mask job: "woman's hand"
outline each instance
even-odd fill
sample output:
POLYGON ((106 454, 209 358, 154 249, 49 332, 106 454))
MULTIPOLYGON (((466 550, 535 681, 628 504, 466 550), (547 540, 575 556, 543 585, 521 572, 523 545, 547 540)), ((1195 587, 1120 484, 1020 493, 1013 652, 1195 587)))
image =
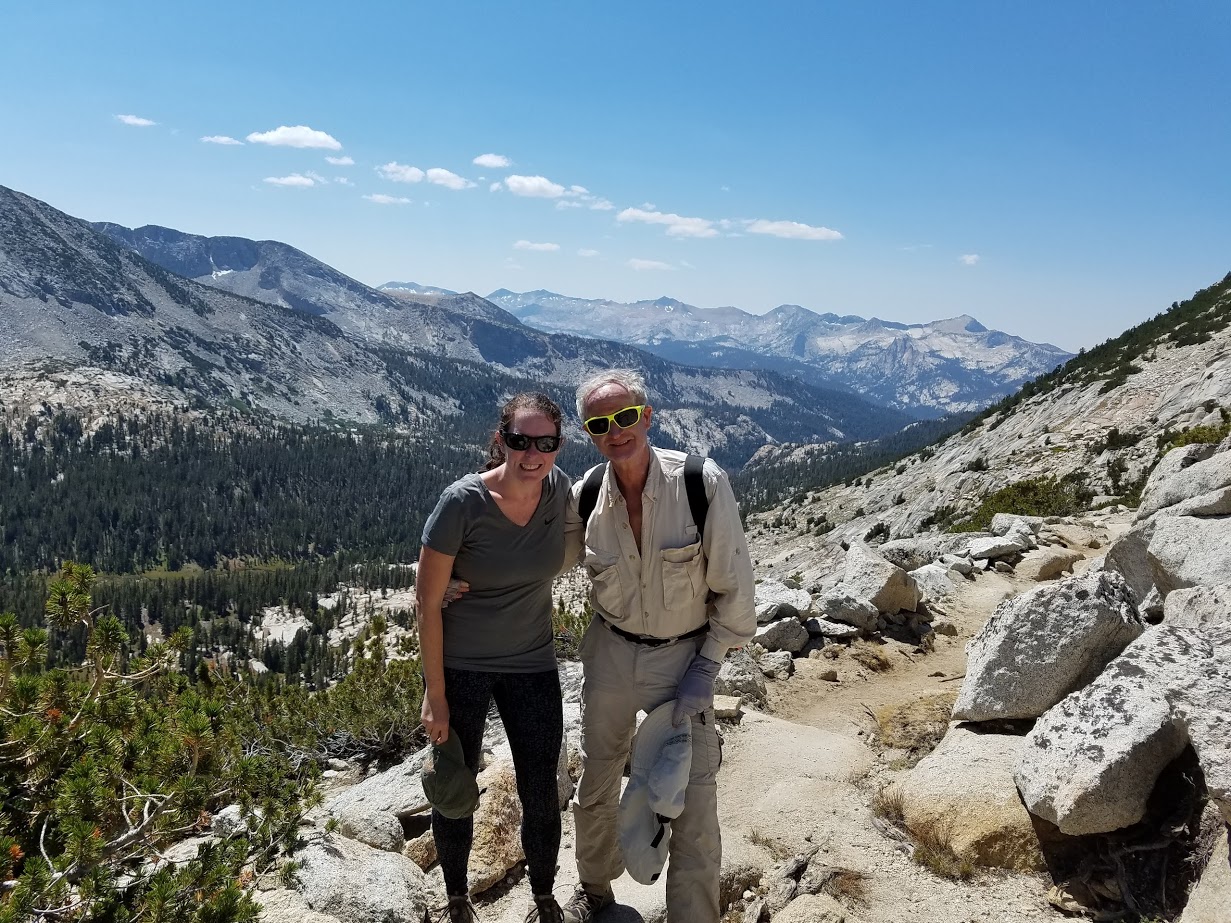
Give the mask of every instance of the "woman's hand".
POLYGON ((447 701, 443 694, 425 693, 422 703, 421 712, 421 718, 422 724, 426 731, 430 742, 434 744, 442 744, 448 739, 449 731, 449 711, 447 701))

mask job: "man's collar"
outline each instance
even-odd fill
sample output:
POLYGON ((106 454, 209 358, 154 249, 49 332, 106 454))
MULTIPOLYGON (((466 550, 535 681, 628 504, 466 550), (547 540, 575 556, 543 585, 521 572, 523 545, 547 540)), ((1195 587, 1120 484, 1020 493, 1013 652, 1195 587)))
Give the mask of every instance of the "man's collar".
MULTIPOLYGON (((645 484, 642 490, 642 496, 652 499, 657 499, 658 489, 665 481, 661 465, 657 453, 652 445, 648 445, 649 459, 645 484)), ((611 463, 607 461, 605 476, 608 492, 615 497, 621 494, 614 467, 611 463)))

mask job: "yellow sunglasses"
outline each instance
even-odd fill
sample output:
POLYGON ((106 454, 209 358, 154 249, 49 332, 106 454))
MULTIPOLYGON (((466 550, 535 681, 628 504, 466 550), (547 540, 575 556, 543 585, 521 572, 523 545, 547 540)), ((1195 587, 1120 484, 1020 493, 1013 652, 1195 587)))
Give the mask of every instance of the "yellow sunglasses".
POLYGON ((600 436, 608 433, 612 422, 622 429, 626 429, 637 424, 641 418, 645 405, 635 405, 621 409, 612 414, 595 416, 587 419, 582 423, 584 428, 591 436, 600 436))

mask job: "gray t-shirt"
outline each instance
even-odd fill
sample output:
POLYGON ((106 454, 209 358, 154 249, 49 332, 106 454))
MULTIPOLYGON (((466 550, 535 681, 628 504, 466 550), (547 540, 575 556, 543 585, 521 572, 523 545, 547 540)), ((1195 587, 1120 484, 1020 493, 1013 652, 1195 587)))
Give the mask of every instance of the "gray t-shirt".
POLYGON ((477 473, 467 475, 446 488, 424 527, 421 543, 441 553, 455 557, 453 574, 469 583, 469 592, 443 610, 444 666, 456 669, 509 672, 536 672, 556 669, 551 618, 553 610, 551 584, 564 558, 564 517, 569 498, 570 478, 556 466, 544 481, 539 505, 529 522, 521 528, 505 517, 477 473))

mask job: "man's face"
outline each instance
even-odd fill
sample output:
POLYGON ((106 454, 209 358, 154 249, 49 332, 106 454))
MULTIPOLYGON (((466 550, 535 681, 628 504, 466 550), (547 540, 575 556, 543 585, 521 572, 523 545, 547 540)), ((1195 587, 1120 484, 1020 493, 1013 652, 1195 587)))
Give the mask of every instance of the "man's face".
MULTIPOLYGON (((600 453, 612 462, 626 461, 648 452, 648 432, 653 408, 647 405, 643 411, 638 422, 625 429, 612 422, 607 433, 600 436, 591 435, 591 439, 600 453)), ((607 384, 592 392, 586 403, 584 418, 612 414, 639 403, 622 385, 607 384)))

